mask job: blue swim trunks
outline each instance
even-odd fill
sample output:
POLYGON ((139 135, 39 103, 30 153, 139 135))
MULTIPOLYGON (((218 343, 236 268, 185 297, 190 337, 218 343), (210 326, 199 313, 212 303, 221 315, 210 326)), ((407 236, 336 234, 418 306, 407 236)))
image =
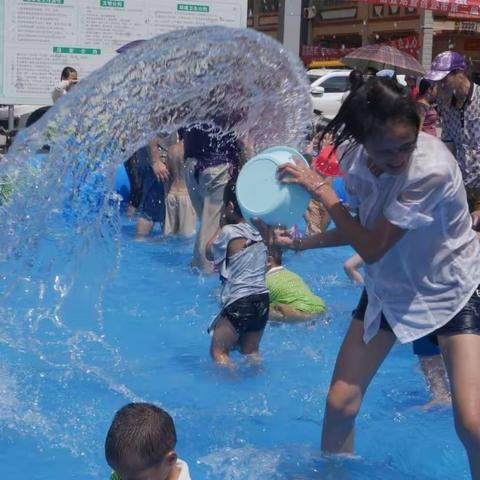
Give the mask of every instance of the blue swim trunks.
POLYGON ((162 182, 158 180, 150 165, 148 147, 144 147, 138 151, 136 155, 139 157, 139 168, 141 169, 142 185, 142 196, 139 208, 139 216, 150 221, 163 224, 165 220, 165 202, 164 187, 162 182))
POLYGON ((165 220, 165 208, 164 187, 162 182, 158 180, 150 166, 144 176, 143 181, 143 185, 142 200, 140 205, 139 214, 142 217, 150 221, 163 224, 165 220))

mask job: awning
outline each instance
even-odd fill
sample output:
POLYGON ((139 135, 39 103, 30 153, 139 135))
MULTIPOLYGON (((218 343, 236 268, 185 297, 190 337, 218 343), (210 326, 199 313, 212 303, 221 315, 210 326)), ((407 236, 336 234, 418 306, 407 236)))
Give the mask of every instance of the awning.
POLYGON ((375 4, 379 5, 379 4, 422 9, 438 11, 448 13, 462 14, 480 17, 480 0, 354 0, 359 2, 375 4))

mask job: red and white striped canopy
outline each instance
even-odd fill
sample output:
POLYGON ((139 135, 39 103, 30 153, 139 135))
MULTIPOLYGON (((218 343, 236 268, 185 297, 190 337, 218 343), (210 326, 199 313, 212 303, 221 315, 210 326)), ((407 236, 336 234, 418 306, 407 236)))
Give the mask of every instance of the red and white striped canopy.
POLYGON ((462 14, 480 17, 480 0, 357 0, 355 1, 367 3, 400 6, 439 11, 447 13, 462 14))

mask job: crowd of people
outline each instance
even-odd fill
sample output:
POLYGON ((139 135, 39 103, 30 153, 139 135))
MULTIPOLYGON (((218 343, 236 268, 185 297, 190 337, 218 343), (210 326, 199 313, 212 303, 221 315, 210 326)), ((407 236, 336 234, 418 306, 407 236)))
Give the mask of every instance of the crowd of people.
MULTIPOLYGON (((324 303, 299 276, 283 267, 283 252, 351 245, 357 254, 344 262, 345 273, 364 288, 337 357, 327 398, 322 438, 322 450, 331 453, 353 453, 355 422, 368 386, 396 341, 413 344, 432 394, 432 402, 452 402, 456 430, 469 458, 472 479, 480 480, 480 349, 480 89, 468 76, 468 66, 462 55, 449 50, 435 57, 431 70, 423 79, 406 77, 407 87, 400 85, 393 71, 350 72, 351 88, 334 120, 318 124, 304 153, 311 162, 310 168, 300 162, 279 166, 278 178, 281 183, 300 185, 312 196, 306 215, 306 236, 255 220, 253 225, 244 219, 235 194, 237 174, 248 157, 248 142, 236 135, 231 124, 196 124, 183 127, 165 146, 158 138, 134 154, 125 164, 131 185, 128 215, 137 217, 137 237, 149 236, 155 223, 161 224, 165 235, 196 236, 191 266, 204 273, 218 272, 222 285, 220 312, 210 326, 212 359, 220 365, 235 368, 230 354, 235 348, 254 362, 260 361, 260 343, 268 321, 296 322, 312 319, 327 311, 324 303), (334 183, 341 177, 344 184, 344 197, 334 183)), ((176 434, 172 419, 164 410, 149 404, 129 404, 117 412, 106 438, 105 453, 115 479, 189 479, 188 467, 175 453, 176 434)), ((76 71, 66 68, 53 94, 57 99, 77 82, 76 71)))

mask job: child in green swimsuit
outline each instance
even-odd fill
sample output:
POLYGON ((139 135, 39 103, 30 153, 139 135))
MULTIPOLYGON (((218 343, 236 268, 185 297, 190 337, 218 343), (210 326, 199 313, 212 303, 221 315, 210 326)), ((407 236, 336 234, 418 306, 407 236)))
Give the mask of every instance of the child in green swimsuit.
POLYGON ((269 291, 270 307, 270 318, 279 321, 296 322, 310 319, 326 312, 324 301, 313 293, 300 276, 288 270, 282 266, 282 253, 280 249, 273 247, 269 249, 267 261, 267 275, 266 280, 269 291))

